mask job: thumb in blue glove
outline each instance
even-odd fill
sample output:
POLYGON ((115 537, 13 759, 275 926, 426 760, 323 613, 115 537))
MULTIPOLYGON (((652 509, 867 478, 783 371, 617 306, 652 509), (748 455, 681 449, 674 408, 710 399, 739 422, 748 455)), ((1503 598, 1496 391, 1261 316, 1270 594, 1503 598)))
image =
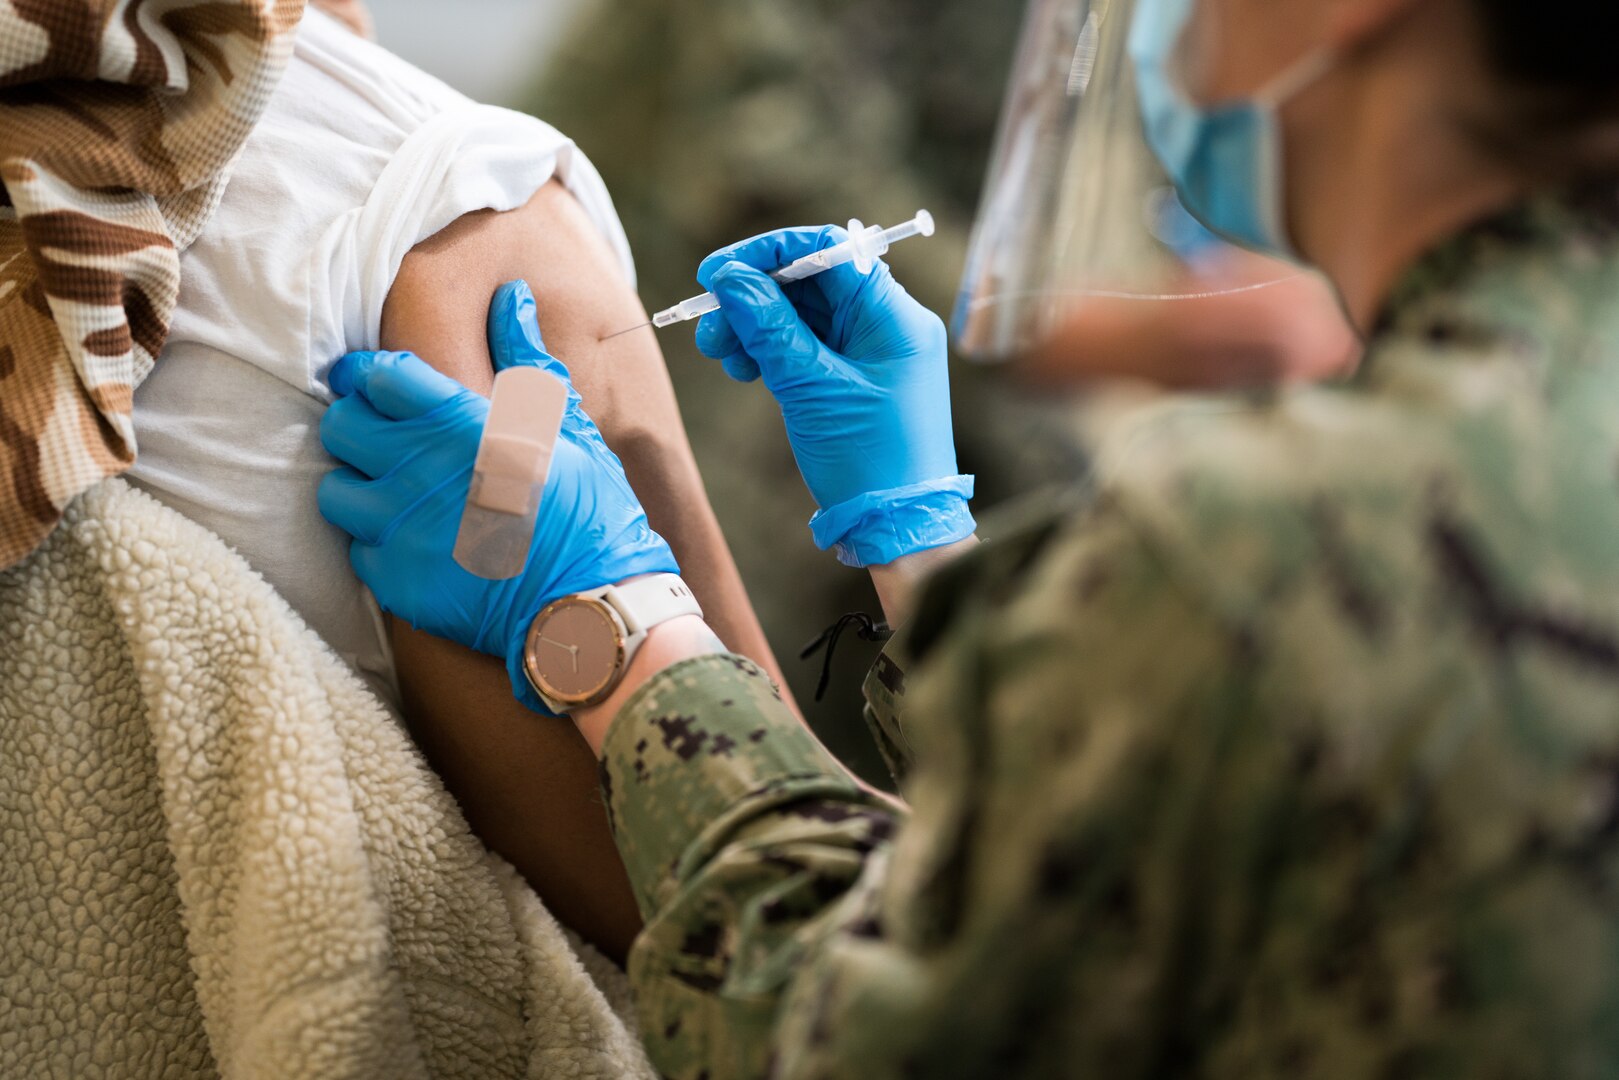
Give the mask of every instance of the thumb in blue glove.
POLYGON ((778 230, 717 252, 701 265, 698 280, 718 298, 722 309, 705 317, 698 329, 698 348, 741 382, 760 378, 779 404, 796 461, 821 510, 810 523, 820 547, 836 549, 841 560, 855 566, 887 564, 902 556, 963 540, 976 529, 968 507, 973 478, 957 475, 950 402, 947 339, 942 321, 906 293, 882 262, 867 276, 848 264, 782 288, 766 272, 848 239, 845 230, 832 227, 778 230))
POLYGON ((490 312, 489 345, 498 370, 522 364, 544 368, 569 386, 570 399, 542 497, 533 545, 523 574, 508 581, 487 581, 463 570, 452 557, 489 402, 408 353, 364 352, 346 355, 330 373, 331 388, 338 397, 322 421, 322 440, 328 451, 346 465, 325 477, 318 493, 323 516, 352 536, 351 563, 385 610, 430 633, 505 659, 515 695, 537 711, 546 711, 523 674, 522 653, 529 624, 542 608, 558 598, 651 573, 679 571, 669 547, 650 527, 619 463, 584 410, 565 366, 547 352, 538 324, 533 296, 525 282, 513 282, 498 291, 490 312))

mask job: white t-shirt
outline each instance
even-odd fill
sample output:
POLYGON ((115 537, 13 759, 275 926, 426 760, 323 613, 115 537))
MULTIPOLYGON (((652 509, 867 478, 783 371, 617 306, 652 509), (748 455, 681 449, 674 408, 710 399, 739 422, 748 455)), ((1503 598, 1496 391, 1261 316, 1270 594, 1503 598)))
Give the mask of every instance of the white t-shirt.
POLYGON ((134 397, 138 460, 129 478, 150 494, 212 530, 239 551, 317 632, 388 700, 398 701, 392 659, 379 610, 349 565, 347 537, 319 517, 317 483, 335 465, 320 446, 319 423, 330 396, 325 376, 344 352, 377 347, 383 306, 403 259, 414 246, 471 211, 522 207, 553 175, 563 180, 634 276, 628 245, 606 189, 589 161, 558 131, 528 115, 477 104, 312 8, 300 28, 293 59, 275 98, 241 154, 215 217, 183 257, 180 303, 161 359, 134 397))

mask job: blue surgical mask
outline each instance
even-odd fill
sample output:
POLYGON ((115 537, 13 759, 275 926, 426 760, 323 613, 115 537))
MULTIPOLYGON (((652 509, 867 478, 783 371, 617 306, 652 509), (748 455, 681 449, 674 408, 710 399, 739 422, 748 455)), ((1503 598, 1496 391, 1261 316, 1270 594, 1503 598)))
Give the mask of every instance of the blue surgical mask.
POLYGON ((1177 70, 1177 55, 1192 13, 1194 0, 1138 0, 1129 43, 1147 138, 1186 205, 1207 226, 1238 244, 1263 252, 1294 257, 1286 230, 1282 150, 1278 110, 1332 67, 1334 55, 1326 49, 1306 57, 1247 100, 1237 100, 1210 107, 1198 106, 1184 89, 1177 70))

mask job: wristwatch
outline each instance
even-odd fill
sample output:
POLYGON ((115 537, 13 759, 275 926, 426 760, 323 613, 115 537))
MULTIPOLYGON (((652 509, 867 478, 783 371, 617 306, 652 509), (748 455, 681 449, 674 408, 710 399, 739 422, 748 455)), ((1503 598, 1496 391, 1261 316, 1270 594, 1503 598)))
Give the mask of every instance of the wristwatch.
POLYGON ((600 703, 616 689, 635 654, 653 627, 681 616, 703 614, 692 591, 677 574, 658 574, 627 583, 564 597, 548 605, 533 620, 525 643, 524 669, 530 684, 549 709, 562 715, 600 703))

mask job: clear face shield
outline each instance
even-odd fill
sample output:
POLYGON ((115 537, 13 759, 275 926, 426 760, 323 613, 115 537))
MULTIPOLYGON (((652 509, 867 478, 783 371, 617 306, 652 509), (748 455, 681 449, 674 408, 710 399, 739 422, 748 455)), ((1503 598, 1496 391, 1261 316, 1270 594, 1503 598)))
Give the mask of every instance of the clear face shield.
POLYGON ((1030 0, 952 326, 957 347, 967 357, 991 363, 1017 357, 1045 343, 1091 299, 1168 302, 1263 288, 1298 275, 1267 265, 1258 277, 1222 276, 1216 264, 1236 251, 1204 228, 1183 207, 1145 137, 1129 50, 1135 0, 1030 0))

